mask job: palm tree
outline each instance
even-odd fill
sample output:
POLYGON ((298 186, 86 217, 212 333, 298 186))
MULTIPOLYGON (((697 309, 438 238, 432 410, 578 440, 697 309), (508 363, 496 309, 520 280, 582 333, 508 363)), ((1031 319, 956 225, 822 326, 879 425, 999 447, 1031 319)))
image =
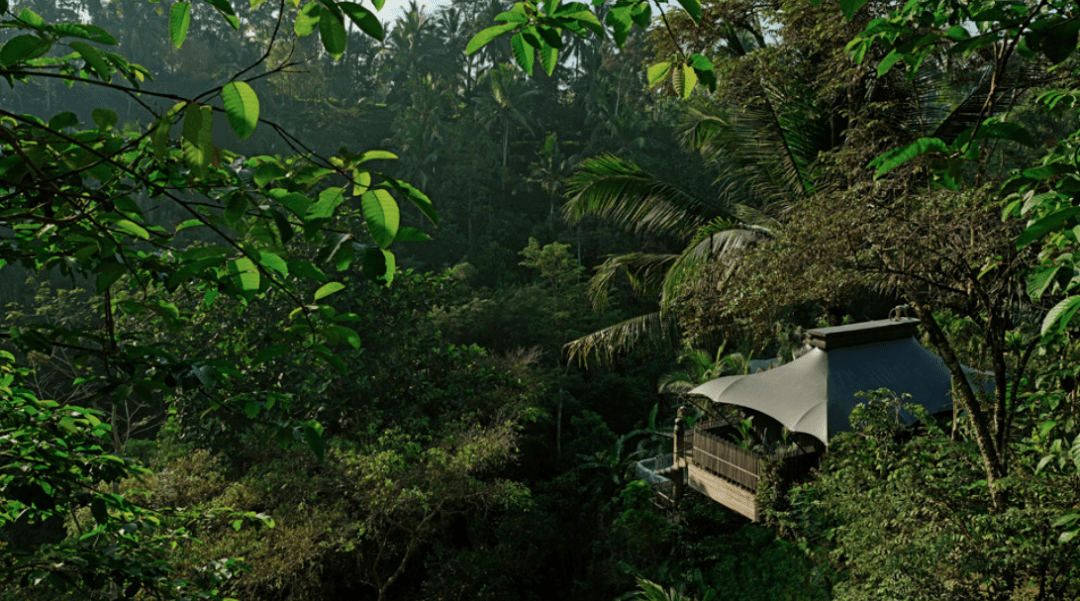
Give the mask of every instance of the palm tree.
POLYGON ((682 352, 678 361, 682 368, 662 375, 658 387, 658 392, 665 393, 685 394, 695 387, 711 380, 728 375, 748 374, 753 368, 752 355, 738 351, 725 354, 727 345, 726 341, 718 347, 715 355, 700 349, 687 349, 682 352))
POLYGON ((502 166, 507 166, 509 144, 511 133, 517 129, 523 129, 532 134, 531 118, 523 109, 529 100, 539 93, 530 82, 514 67, 508 64, 501 64, 483 76, 489 81, 491 94, 476 98, 475 114, 478 122, 482 123, 486 128, 500 130, 502 134, 502 166))
POLYGON ((632 287, 640 293, 658 293, 660 310, 627 320, 570 342, 567 347, 570 358, 586 363, 591 355, 601 362, 609 361, 619 353, 641 344, 670 349, 679 342, 679 331, 671 313, 679 288, 700 266, 712 261, 728 261, 749 245, 772 237, 769 224, 739 218, 738 213, 751 214, 751 210, 743 209, 722 195, 713 201, 700 199, 652 176, 632 163, 609 154, 584 161, 569 183, 569 198, 563 212, 570 224, 592 215, 640 233, 671 236, 686 245, 680 253, 652 254, 639 252, 610 256, 598 268, 590 283, 589 292, 595 308, 602 309, 608 304, 608 291, 619 276, 627 276, 632 287))
MULTIPOLYGON (((685 104, 677 132, 684 148, 699 153, 716 173, 713 198, 701 199, 654 177, 632 163, 609 155, 587 160, 572 180, 564 210, 570 223, 593 215, 635 232, 671 237, 684 246, 680 252, 664 254, 632 253, 607 257, 589 284, 595 307, 604 308, 608 291, 618 277, 626 276, 635 291, 658 294, 658 310, 623 322, 568 343, 568 355, 585 363, 592 355, 601 363, 636 345, 678 349, 680 332, 673 314, 680 289, 694 281, 706 264, 722 264, 717 280, 709 285, 720 286, 733 272, 743 249, 775 238, 787 214, 804 199, 828 189, 828 182, 816 163, 820 154, 844 143, 833 114, 799 78, 764 80, 750 67, 750 85, 729 102, 699 94, 685 104)), ((767 41, 752 23, 730 26, 720 22, 720 35, 713 51, 735 62, 744 61, 751 65, 767 41)))
POLYGON ((438 78, 453 78, 458 74, 459 55, 444 37, 434 14, 428 11, 415 0, 410 0, 404 14, 395 20, 387 35, 384 43, 387 66, 386 75, 388 81, 399 83, 407 82, 419 76, 433 75, 438 78))
POLYGON ((554 222, 556 201, 561 194, 566 182, 572 174, 580 159, 578 155, 565 156, 560 147, 557 133, 549 133, 546 137, 543 145, 537 153, 537 160, 531 164, 527 182, 538 185, 549 197, 549 226, 554 222))

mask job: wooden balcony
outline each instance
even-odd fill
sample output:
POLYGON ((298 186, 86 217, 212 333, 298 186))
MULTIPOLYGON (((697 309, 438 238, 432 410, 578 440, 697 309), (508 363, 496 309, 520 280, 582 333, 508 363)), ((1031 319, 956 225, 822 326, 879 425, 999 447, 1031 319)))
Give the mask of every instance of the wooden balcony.
POLYGON ((793 480, 803 477, 816 465, 821 454, 821 448, 798 448, 779 453, 765 454, 743 448, 727 437, 734 431, 729 422, 703 422, 682 436, 681 444, 676 439, 675 468, 669 471, 673 474, 685 473, 686 483, 689 487, 754 521, 759 521, 761 517, 757 496, 763 471, 776 467, 780 479, 793 480))

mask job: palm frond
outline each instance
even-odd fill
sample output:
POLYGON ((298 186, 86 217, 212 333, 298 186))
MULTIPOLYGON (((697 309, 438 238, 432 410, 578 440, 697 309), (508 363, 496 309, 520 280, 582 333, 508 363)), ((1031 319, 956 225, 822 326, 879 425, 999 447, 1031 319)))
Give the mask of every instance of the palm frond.
POLYGON ((728 273, 736 267, 735 259, 739 251, 755 243, 772 238, 774 234, 768 228, 721 219, 717 219, 699 229, 692 241, 670 265, 663 280, 660 304, 662 309, 668 309, 677 297, 679 287, 690 277, 698 267, 707 263, 726 263, 728 273))
POLYGON ((609 292, 618 276, 625 275, 635 291, 643 294, 660 289, 670 266, 680 255, 670 254, 627 253, 629 254, 608 256, 602 264, 596 268, 597 272, 590 280, 587 293, 593 305, 594 310, 601 311, 609 306, 609 292))
POLYGON ((1003 101, 1019 91, 1033 87, 1044 82, 1046 78, 1045 70, 1029 68, 1010 69, 1006 71, 1006 76, 995 81, 992 75, 994 70, 988 66, 978 72, 977 82, 967 94, 948 114, 939 124, 932 135, 950 144, 964 132, 977 125, 990 116, 1001 113, 1004 109, 1003 101))
POLYGON ((758 105, 729 110, 710 102, 696 101, 687 106, 680 123, 680 137, 685 145, 699 152, 704 159, 720 171, 716 183, 730 195, 748 191, 752 201, 744 204, 785 208, 794 201, 816 191, 819 177, 812 166, 820 151, 825 150, 820 126, 815 122, 813 106, 777 88, 762 85, 762 102, 758 105))
POLYGON ((632 348, 645 348, 668 349, 678 344, 680 333, 677 323, 671 315, 655 312, 626 320, 582 337, 568 343, 564 347, 568 361, 576 361, 584 367, 589 368, 590 360, 595 364, 603 365, 613 363, 616 357, 632 348))
POLYGON ((699 385, 696 381, 695 374, 692 370, 687 369, 685 370, 679 370, 662 375, 658 383, 657 390, 658 393, 664 393, 683 394, 688 392, 695 387, 699 385))
POLYGON ((583 161, 579 169, 568 181, 568 200, 564 207, 564 214, 569 223, 574 223, 589 215, 597 216, 634 231, 675 235, 681 238, 689 238, 697 228, 718 217, 734 218, 725 208, 704 201, 652 176, 633 163, 612 155, 603 155, 583 161))

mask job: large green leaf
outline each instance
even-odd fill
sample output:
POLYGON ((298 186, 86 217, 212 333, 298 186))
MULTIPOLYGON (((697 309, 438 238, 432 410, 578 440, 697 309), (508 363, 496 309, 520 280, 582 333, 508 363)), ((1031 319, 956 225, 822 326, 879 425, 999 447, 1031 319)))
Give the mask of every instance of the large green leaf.
POLYGON ((689 98, 697 84, 698 78, 696 73, 690 65, 682 63, 681 68, 674 70, 672 77, 672 82, 675 92, 684 100, 689 98))
POLYGON ((105 131, 113 129, 117 124, 119 120, 119 116, 114 110, 98 108, 93 110, 91 115, 94 122, 100 130, 105 131))
POLYGON ((358 164, 373 160, 397 160, 399 156, 391 152, 383 150, 373 150, 371 151, 367 151, 360 155, 359 159, 357 161, 358 164))
POLYGON ((299 11, 294 24, 294 30, 297 35, 303 37, 312 34, 319 26, 322 14, 322 6, 316 1, 312 1, 307 4, 299 11))
POLYGON ((261 280, 261 275, 257 267, 252 260, 246 257, 242 257, 228 262, 226 267, 229 278, 232 284, 242 292, 245 296, 249 298, 259 291, 261 280))
POLYGON ((527 74, 532 75, 535 56, 534 47, 527 43, 522 33, 517 33, 511 39, 511 47, 512 53, 516 61, 527 74))
POLYGON ((397 242, 425 242, 433 240, 429 235, 415 228, 409 227, 401 227, 394 241, 397 242))
POLYGON ((535 30, 546 45, 558 49, 562 49, 564 45, 561 38, 561 29, 557 29, 549 27, 542 26, 535 29, 535 30))
POLYGON ((1072 319, 1080 309, 1080 296, 1071 296, 1062 300, 1050 310, 1044 319, 1041 328, 1041 333, 1045 334, 1051 330, 1054 330, 1060 333, 1066 329, 1072 319))
POLYGON ((219 13, 234 30, 239 30, 239 20, 229 0, 204 0, 216 8, 219 13))
POLYGON ((339 59, 343 56, 347 43, 347 33, 343 19, 327 10, 324 10, 319 22, 320 37, 324 48, 329 55, 335 60, 339 59))
MULTIPOLYGON (((652 18, 651 7, 649 3, 645 2, 635 6, 631 13, 632 19, 638 26, 644 29, 648 29, 652 18)), ((700 11, 700 4, 698 4, 698 8, 700 11)))
POLYGON ((49 31, 59 37, 74 37, 83 39, 106 45, 118 45, 117 40, 105 30, 96 26, 85 24, 63 23, 60 23, 49 26, 49 31))
POLYGON ((145 228, 127 219, 120 219, 113 222, 113 225, 125 233, 143 240, 149 240, 149 233, 145 228))
POLYGON ((286 245, 291 241, 295 234, 293 228, 285 214, 278 210, 271 210, 271 214, 278 232, 281 244, 286 245))
POLYGON ((35 29, 41 30, 46 28, 46 23, 42 17, 30 9, 25 8, 20 11, 18 18, 18 21, 25 25, 35 29))
POLYGON ((343 188, 337 187, 333 187, 325 190, 320 193, 318 201, 310 205, 305 216, 305 222, 319 221, 328 219, 333 216, 335 209, 344 202, 343 188))
POLYGON ((111 68, 99 51, 85 42, 77 41, 72 41, 68 45, 78 52, 81 57, 85 60, 87 64, 97 75, 102 80, 107 83, 111 83, 111 68))
POLYGON ((333 294, 346 288, 345 284, 338 282, 329 282, 318 289, 314 295, 314 301, 317 302, 333 294))
POLYGON ((253 179, 256 185, 260 187, 264 187, 271 182, 277 179, 285 177, 286 173, 285 169, 278 164, 272 162, 268 162, 257 165, 253 179))
POLYGON ((558 63, 558 48, 550 46, 545 46, 538 51, 541 64, 545 72, 549 77, 553 74, 554 70, 558 63))
POLYGON ((1052 63, 1057 64, 1068 58, 1077 48, 1077 36, 1080 31, 1080 19, 1073 17, 1073 18, 1045 32, 1045 37, 1041 46, 1042 51, 1052 63))
MULTIPOLYGON (((564 14, 557 11, 561 19, 569 19, 571 23, 591 32, 601 38, 605 38, 605 31, 602 24, 595 14, 586 8, 585 9, 568 12, 564 14)), ((581 6, 585 6, 578 3, 572 3, 581 6)))
POLYGON ((325 449, 325 444, 322 437, 323 427, 318 421, 313 420, 309 420, 303 423, 302 428, 304 438, 307 444, 319 461, 323 461, 325 449))
POLYGON ((370 11, 361 5, 351 2, 339 2, 338 5, 341 9, 357 27, 367 35, 381 41, 384 39, 384 30, 382 25, 376 16, 370 11))
POLYGON ((180 48, 185 40, 190 25, 191 17, 191 7, 190 2, 184 1, 180 1, 174 3, 170 9, 170 14, 168 27, 170 39, 176 48, 180 48))
POLYGON ((840 0, 841 9, 844 15, 849 21, 853 19, 855 12, 867 4, 868 0, 840 0))
POLYGON ((439 218, 431 200, 422 192, 410 184, 396 180, 391 180, 386 183, 405 196, 432 224, 438 225, 439 218))
POLYGON ((348 233, 337 233, 326 236, 326 242, 317 252, 316 259, 320 262, 332 262, 339 271, 343 271, 347 269, 355 259, 353 236, 348 233))
POLYGON ((1080 207, 1065 207, 1054 212, 1035 221, 1028 225, 1018 238, 1016 243, 1018 249, 1022 249, 1033 242, 1041 238, 1050 231, 1058 228, 1070 219, 1080 214, 1080 207))
POLYGON ((949 148, 940 138, 921 138, 904 147, 891 151, 880 156, 870 162, 869 166, 878 168, 874 177, 880 177, 904 163, 920 155, 935 152, 946 152, 949 148))
POLYGON ((128 267, 116 261, 105 261, 100 264, 96 271, 95 286, 97 294, 102 294, 107 289, 123 275, 128 272, 128 267))
POLYGON ((160 162, 164 160, 170 133, 172 123, 178 113, 187 105, 183 102, 178 102, 164 115, 155 122, 151 136, 151 145, 156 159, 160 162))
POLYGON ((52 46, 52 42, 33 35, 19 35, 9 40, 0 51, 0 63, 7 67, 19 62, 33 59, 44 55, 52 46))
POLYGON ((400 223, 400 215, 399 208, 395 200, 386 190, 378 189, 365 192, 361 198, 363 212, 368 229, 379 248, 386 248, 393 242, 397 235, 400 223))
POLYGON ((277 272, 283 276, 287 276, 289 273, 288 266, 285 260, 281 258, 278 254, 268 251, 259 251, 259 264, 266 268, 277 272))
POLYGON ((702 55, 698 54, 692 54, 689 58, 688 63, 693 69, 699 80, 703 83, 711 90, 715 90, 716 84, 715 70, 714 66, 710 60, 702 55))
POLYGON ((885 56, 878 65, 877 70, 878 77, 882 77, 898 62, 903 59, 903 54, 894 49, 890 53, 885 56))
POLYGON ((225 221, 231 226, 233 226, 244 217, 248 208, 248 200, 243 192, 238 190, 229 195, 229 199, 224 214, 225 221))
POLYGON ((1055 280, 1057 275, 1063 268, 1061 265, 1056 267, 1042 268, 1035 271, 1027 277, 1027 292, 1032 299, 1038 301, 1055 280))
POLYGON ((471 55, 490 42, 499 36, 518 27, 519 23, 508 23, 502 25, 492 26, 481 31, 471 38, 466 47, 466 55, 471 55))
POLYGON ((621 48, 625 42, 632 26, 632 10, 631 6, 616 6, 607 12, 605 19, 605 23, 611 28, 613 38, 617 46, 621 48))
POLYGON ((188 165, 197 176, 201 178, 205 177, 213 151, 212 134, 212 124, 213 112, 211 107, 192 104, 186 108, 182 132, 183 142, 183 156, 188 165))
POLYGON ((980 126, 975 134, 975 139, 1002 139, 1018 143, 1033 148, 1037 146, 1038 144, 1034 137, 1025 127, 1018 123, 1012 122, 989 122, 980 126))
POLYGON ((354 329, 341 325, 332 325, 326 331, 327 337, 329 342, 336 344, 343 341, 350 345, 353 349, 359 349, 362 343, 359 335, 354 329))
POLYGON ((289 272, 300 277, 310 279, 321 282, 324 282, 328 279, 324 272, 309 261, 295 259, 287 261, 289 272))
POLYGON ((69 111, 65 111, 51 118, 48 123, 48 128, 55 130, 61 130, 68 127, 73 127, 80 124, 78 116, 73 112, 69 111))
POLYGON ((528 22, 528 16, 525 12, 513 11, 509 11, 498 14, 493 20, 497 22, 526 23, 528 22))
POLYGON ((662 61, 649 67, 647 71, 647 79, 650 86, 658 85, 661 82, 671 73, 672 63, 669 61, 662 61))
POLYGON ((236 81, 226 84, 222 90, 223 104, 229 124, 241 139, 246 139, 252 134, 256 127, 259 119, 260 109, 259 99, 253 89, 245 82, 236 81))
POLYGON ((678 0, 679 3, 686 11, 696 23, 701 22, 702 13, 702 9, 700 0, 678 0))
POLYGON ((394 256, 389 250, 370 247, 365 250, 362 262, 362 267, 365 274, 369 279, 382 282, 388 286, 392 283, 396 270, 396 260, 394 256))
POLYGON ((308 210, 312 204, 311 200, 301 194, 295 193, 289 193, 275 198, 283 206, 296 216, 302 219, 306 218, 308 210))

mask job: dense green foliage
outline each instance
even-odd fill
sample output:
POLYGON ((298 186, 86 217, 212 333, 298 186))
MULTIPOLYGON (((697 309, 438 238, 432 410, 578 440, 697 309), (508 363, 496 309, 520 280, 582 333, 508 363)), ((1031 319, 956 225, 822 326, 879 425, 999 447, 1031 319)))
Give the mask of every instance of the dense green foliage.
MULTIPOLYGON (((791 599, 1080 599, 1080 445, 1077 262, 1075 51, 1080 21, 1064 2, 963 4, 782 0, 453 1, 433 12, 412 4, 399 19, 386 20, 382 1, 0 1, 0 69, 8 88, 0 105, 0 279, 4 304, 0 373, 0 598, 7 599, 791 599), (750 370, 752 358, 791 360, 805 326, 882 317, 903 301, 921 319, 924 338, 956 375, 958 412, 942 423, 925 416, 914 430, 895 425, 900 398, 874 390, 806 483, 769 482, 764 523, 754 524, 702 497, 686 497, 675 514, 657 510, 651 486, 633 477, 633 463, 670 450, 669 426, 692 384, 750 370), (993 394, 967 383, 962 364, 992 373, 993 394)), ((757 422, 745 419, 740 435, 750 445, 757 422)))

